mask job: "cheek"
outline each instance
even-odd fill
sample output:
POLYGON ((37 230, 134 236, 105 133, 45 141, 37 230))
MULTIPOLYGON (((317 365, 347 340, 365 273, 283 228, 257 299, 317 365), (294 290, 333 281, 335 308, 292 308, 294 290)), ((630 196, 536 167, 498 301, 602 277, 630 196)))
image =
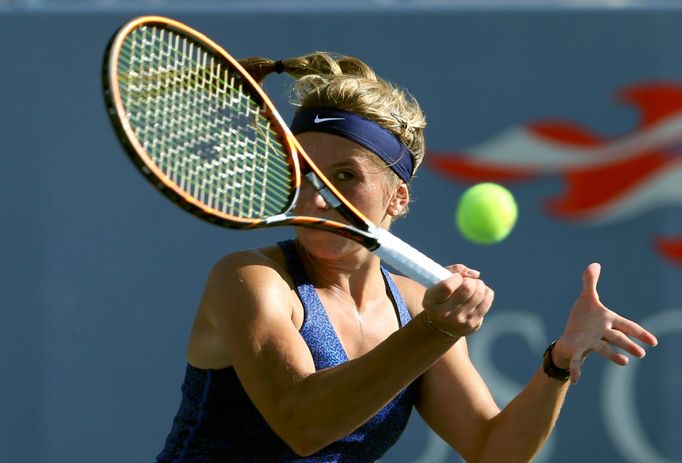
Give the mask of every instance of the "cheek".
POLYGON ((357 208, 367 215, 369 219, 376 223, 378 221, 382 219, 389 205, 390 197, 383 182, 377 181, 377 182, 364 185, 358 189, 353 199, 348 198, 357 208))
POLYGON ((372 184, 360 184, 362 185, 357 185, 344 194, 349 201, 355 206, 362 210, 369 212, 369 210, 378 208, 384 201, 384 194, 380 186, 372 184))

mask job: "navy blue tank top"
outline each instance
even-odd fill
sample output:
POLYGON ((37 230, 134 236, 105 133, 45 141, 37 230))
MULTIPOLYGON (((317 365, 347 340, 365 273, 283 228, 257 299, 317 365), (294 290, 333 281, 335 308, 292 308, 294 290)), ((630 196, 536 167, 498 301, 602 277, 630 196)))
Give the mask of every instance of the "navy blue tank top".
MULTIPOLYGON (((250 400, 232 367, 216 370, 199 369, 188 364, 182 390, 182 400, 163 450, 157 458, 157 462, 199 462, 203 463, 246 462, 369 462, 377 460, 398 440, 406 425, 413 407, 417 385, 413 383, 400 393, 371 419, 348 436, 333 443, 308 457, 302 457, 293 452, 272 430, 250 400)), ((348 357, 329 320, 315 289, 307 278, 293 241, 278 243, 283 250, 290 275, 294 281, 304 312, 304 320, 300 332, 309 347, 317 370, 334 366, 347 361, 348 357)), ((404 326, 411 318, 403 300, 388 273, 381 268, 399 319, 400 326, 404 326)))

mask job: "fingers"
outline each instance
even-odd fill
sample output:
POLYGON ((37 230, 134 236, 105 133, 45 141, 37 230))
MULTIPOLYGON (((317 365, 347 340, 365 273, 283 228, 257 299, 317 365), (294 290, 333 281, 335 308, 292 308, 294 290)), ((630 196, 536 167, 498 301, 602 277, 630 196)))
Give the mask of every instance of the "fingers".
POLYGON ((455 264, 447 267, 448 269, 454 273, 457 273, 463 276, 474 278, 480 278, 480 271, 473 269, 468 267, 463 264, 455 264))
POLYGON ((613 345, 620 349, 629 353, 639 358, 643 358, 646 354, 645 350, 640 346, 634 342, 625 334, 622 331, 611 329, 610 330, 606 330, 602 339, 606 343, 613 345))
POLYGON ((484 318, 489 310, 492 304, 494 294, 492 290, 485 285, 481 280, 469 279, 465 279, 459 289, 453 295, 446 306, 446 310, 441 312, 442 319, 442 323, 447 326, 450 331, 454 330, 461 335, 468 335, 478 330, 482 326, 484 318))
POLYGON ((427 290, 424 296, 425 303, 436 304, 442 304, 447 301, 458 288, 462 285, 464 278, 460 273, 454 273, 451 277, 434 285, 427 290))
POLYGON ((613 348, 609 342, 605 341, 600 341, 595 344, 594 351, 598 353, 612 362, 622 366, 627 365, 629 361, 628 357, 613 348))
POLYGON ((453 294, 449 301, 451 305, 455 307, 467 305, 471 308, 475 308, 482 301, 486 287, 485 283, 481 280, 465 277, 461 284, 453 294))
POLYGON ((630 338, 635 338, 651 346, 656 346, 658 342, 655 336, 645 329, 636 323, 623 317, 619 317, 612 323, 612 328, 605 331, 602 339, 609 348, 599 352, 617 364, 623 365, 627 364, 627 357, 615 351, 611 346, 614 346, 630 354, 639 358, 643 358, 646 354, 645 349, 630 338))
POLYGON ((570 380, 572 384, 577 384, 581 376, 581 368, 589 353, 593 351, 598 353, 616 364, 623 366, 627 365, 629 361, 628 357, 612 348, 608 342, 602 341, 598 341, 591 350, 581 351, 572 357, 569 365, 570 371, 570 380))
POLYGON ((625 365, 629 362, 626 356, 616 351, 613 347, 617 348, 639 358, 643 358, 646 354, 645 349, 631 339, 633 338, 637 339, 651 346, 656 346, 658 341, 654 335, 636 323, 628 319, 618 316, 613 322, 610 329, 606 329, 603 334, 602 339, 604 345, 601 350, 595 347, 603 356, 620 365, 625 365))
POLYGON ((452 277, 435 285, 427 290, 424 297, 424 308, 428 311, 430 320, 438 329, 452 333, 458 336, 465 336, 479 329, 483 323, 483 319, 492 305, 494 293, 481 279, 465 277, 455 272, 452 277))
POLYGON ((639 358, 643 358, 646 354, 646 350, 632 340, 629 336, 634 336, 638 339, 650 341, 650 345, 656 345, 656 338, 649 332, 630 320, 619 318, 618 323, 614 323, 613 328, 608 328, 603 331, 601 339, 581 343, 584 347, 577 349, 571 358, 569 367, 571 372, 570 377, 572 384, 577 384, 581 375, 581 368, 584 361, 588 354, 593 351, 597 353, 615 364, 622 366, 628 365, 629 359, 621 350, 639 358))
POLYGON ((623 317, 618 317, 613 323, 613 328, 622 332, 629 336, 633 337, 651 346, 656 346, 658 343, 657 338, 651 333, 633 321, 623 317))

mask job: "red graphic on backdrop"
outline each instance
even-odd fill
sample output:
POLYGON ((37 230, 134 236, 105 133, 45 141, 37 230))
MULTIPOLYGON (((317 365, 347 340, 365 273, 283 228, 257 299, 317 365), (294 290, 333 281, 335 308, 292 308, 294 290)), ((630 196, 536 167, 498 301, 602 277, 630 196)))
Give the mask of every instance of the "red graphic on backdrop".
MULTIPOLYGON (((545 120, 507 129, 485 141, 459 152, 448 153, 431 151, 427 157, 429 166, 443 175, 465 182, 494 181, 505 183, 525 181, 544 176, 562 176, 565 187, 559 196, 549 199, 547 205, 549 213, 564 220, 581 221, 597 224, 624 220, 656 207, 675 205, 682 205, 682 159, 678 149, 682 141, 682 84, 657 82, 627 87, 618 93, 618 99, 636 108, 640 117, 638 125, 625 134, 617 137, 604 137, 573 122, 561 120, 545 120)), ((672 261, 682 265, 682 236, 655 236, 654 246, 658 253, 672 261)))

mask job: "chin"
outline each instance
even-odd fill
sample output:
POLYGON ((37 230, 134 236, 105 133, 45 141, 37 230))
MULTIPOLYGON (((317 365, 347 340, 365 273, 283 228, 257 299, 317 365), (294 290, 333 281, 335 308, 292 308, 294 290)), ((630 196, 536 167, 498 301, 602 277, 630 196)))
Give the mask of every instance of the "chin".
POLYGON ((346 238, 330 232, 308 228, 296 227, 296 233, 298 241, 311 255, 322 258, 336 258, 365 248, 363 246, 346 238))

